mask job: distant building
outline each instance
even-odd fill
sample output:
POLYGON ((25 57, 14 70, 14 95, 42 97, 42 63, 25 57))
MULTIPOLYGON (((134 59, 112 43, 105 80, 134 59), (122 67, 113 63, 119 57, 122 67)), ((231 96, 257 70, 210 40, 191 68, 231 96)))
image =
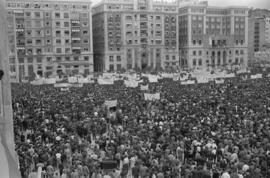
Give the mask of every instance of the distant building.
POLYGON ((178 43, 178 1, 174 0, 170 1, 154 0, 104 0, 93 8, 93 17, 94 59, 95 69, 98 71, 115 71, 125 69, 155 69, 178 68, 179 64, 178 43))
POLYGON ((93 71, 93 56, 92 33, 92 24, 91 3, 87 0, 8 0, 6 1, 8 28, 8 37, 9 53, 10 71, 13 80, 17 80, 27 77, 33 79, 36 74, 46 76, 61 74, 78 74, 76 73, 86 74, 93 71))
POLYGON ((268 17, 251 17, 253 18, 249 18, 249 42, 248 46, 249 50, 249 60, 252 60, 255 52, 262 51, 264 46, 268 43, 270 43, 270 18, 268 17))
POLYGON ((208 6, 206 2, 205 4, 189 5, 179 8, 179 46, 180 66, 183 68, 204 68, 213 67, 217 68, 235 65, 239 65, 243 67, 247 67, 248 47, 248 8, 244 7, 224 7, 226 8, 208 6))

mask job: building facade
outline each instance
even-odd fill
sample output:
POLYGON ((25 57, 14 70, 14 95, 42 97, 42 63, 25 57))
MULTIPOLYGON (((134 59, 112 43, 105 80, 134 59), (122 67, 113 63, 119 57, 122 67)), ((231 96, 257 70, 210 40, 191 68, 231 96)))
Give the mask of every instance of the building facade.
POLYGON ((58 0, 54 1, 50 0, 7 0, 6 2, 8 27, 7 28, 8 34, 9 56, 11 78, 16 81, 27 77, 32 80, 36 75, 41 75, 47 77, 52 75, 71 74, 87 74, 93 71, 93 55, 92 32, 92 25, 91 2, 86 0, 58 0))
POLYGON ((244 67, 247 66, 248 46, 248 9, 244 7, 230 7, 224 8, 207 6, 209 4, 205 2, 196 4, 184 6, 179 8, 179 46, 180 66, 183 68, 196 69, 212 67, 219 68, 227 67, 229 65, 239 65, 244 67))
POLYGON ((178 1, 173 1, 167 2, 160 0, 104 0, 93 8, 94 58, 95 70, 100 71, 118 71, 124 69, 155 69, 178 68, 179 64, 178 42, 177 38, 178 34, 178 1))
POLYGON ((249 60, 251 60, 254 58, 255 52, 257 52, 263 50, 264 46, 265 45, 270 43, 270 18, 268 17, 250 17, 249 20, 249 46, 248 44, 249 50, 249 60))

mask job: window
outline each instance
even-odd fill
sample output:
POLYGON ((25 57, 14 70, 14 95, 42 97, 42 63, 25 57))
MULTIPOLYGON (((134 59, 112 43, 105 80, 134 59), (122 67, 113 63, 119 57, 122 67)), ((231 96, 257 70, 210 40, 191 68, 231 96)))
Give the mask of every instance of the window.
POLYGON ((166 55, 166 60, 169 60, 169 55, 166 55))
POLYGON ((59 31, 55 31, 56 36, 60 36, 61 35, 61 31, 57 30, 59 31))
POLYGON ((196 66, 196 59, 193 59, 193 66, 196 66))
POLYGON ((83 32, 83 35, 87 35, 88 33, 87 29, 86 31, 85 29, 83 32))
POLYGON ((33 63, 33 58, 29 57, 31 58, 27 58, 27 62, 29 63, 33 63))
POLYGON ((37 63, 42 63, 42 59, 43 58, 39 57, 36 59, 37 63))
POLYGON ((203 55, 202 54, 202 51, 198 51, 199 56, 203 55))
POLYGON ((89 56, 84 56, 84 60, 86 61, 89 61, 89 56))
POLYGON ((48 21, 46 21, 45 24, 45 26, 50 26, 50 22, 48 21))
POLYGON ((60 21, 56 21, 58 22, 55 22, 55 26, 58 27, 60 27, 61 24, 60 21))
POLYGON ((60 48, 56 48, 56 53, 61 53, 62 51, 62 49, 60 48))
POLYGON ((32 43, 32 39, 27 39, 26 43, 29 45, 33 44, 32 43))
POLYGON ((24 58, 19 58, 19 63, 24 63, 24 58))
POLYGON ((61 44, 61 39, 56 39, 56 44, 61 44))
POLYGON ((117 56, 117 62, 120 62, 121 60, 121 56, 117 56))
POLYGON ((64 22, 64 27, 69 27, 69 22, 64 22))
POLYGON ((35 12, 35 16, 36 18, 40 18, 40 12, 35 12))
POLYGON ((160 20, 162 18, 160 16, 156 16, 156 20, 160 20))
POLYGON ((70 51, 70 48, 65 48, 65 53, 70 53, 71 49, 70 51))
POLYGON ((46 30, 46 35, 50 35, 50 30, 46 30))
POLYGON ((173 60, 177 59, 176 58, 173 54, 172 59, 173 60))
POLYGON ((41 27, 41 21, 35 21, 35 27, 41 27))
POLYGON ((82 21, 82 26, 84 27, 88 26, 88 22, 84 21, 83 23, 82 21))
POLYGON ((56 13, 55 14, 55 18, 60 18, 60 13, 58 12, 56 13))
POLYGON ((70 32, 68 31, 64 31, 65 36, 69 36, 70 32))
POLYGON ((196 40, 193 40, 193 45, 196 45, 196 40))
POLYGON ((112 62, 114 61, 113 56, 109 56, 109 61, 112 62))
POLYGON ((48 57, 46 58, 47 62, 51 62, 52 61, 52 57, 48 57))
POLYGON ((199 59, 199 63, 198 61, 199 66, 202 66, 202 59, 199 59))
POLYGON ((114 65, 112 63, 110 66, 109 64, 109 69, 110 71, 114 71, 114 65))
POLYGON ((41 34, 41 30, 36 30, 36 35, 40 36, 41 34))
POLYGON ((46 12, 45 15, 45 17, 50 17, 50 13, 48 12, 46 12))
POLYGON ((68 13, 64 13, 64 18, 69 18, 69 14, 68 13))
POLYGON ((25 12, 26 17, 31 17, 31 12, 25 12))
POLYGON ((69 38, 68 40, 67 38, 65 41, 66 44, 69 44, 70 42, 69 38))
POLYGON ((193 51, 193 55, 196 56, 196 51, 193 51))
POLYGON ((121 64, 117 64, 117 70, 120 71, 121 69, 121 64))

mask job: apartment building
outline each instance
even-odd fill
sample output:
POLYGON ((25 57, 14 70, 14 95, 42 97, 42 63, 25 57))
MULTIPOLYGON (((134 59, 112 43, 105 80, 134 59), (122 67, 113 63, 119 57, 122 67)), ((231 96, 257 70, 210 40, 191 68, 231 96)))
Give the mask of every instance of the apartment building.
POLYGON ((197 69, 206 68, 221 68, 233 65, 238 65, 243 67, 247 66, 248 46, 248 8, 244 7, 216 7, 208 6, 207 2, 184 6, 179 8, 179 15, 178 19, 179 27, 179 48, 180 64, 181 68, 197 69))
POLYGON ((11 78, 16 81, 27 77, 33 79, 37 74, 48 77, 48 76, 60 74, 87 74, 93 71, 93 54, 92 31, 92 25, 91 2, 87 0, 16 0, 7 0, 6 2, 8 27, 7 28, 8 35, 9 57, 11 78))
POLYGON ((174 0, 170 1, 154 0, 104 0, 93 8, 93 22, 94 62, 96 71, 118 71, 124 69, 139 69, 143 70, 148 69, 164 69, 179 68, 178 41, 178 1, 174 0))

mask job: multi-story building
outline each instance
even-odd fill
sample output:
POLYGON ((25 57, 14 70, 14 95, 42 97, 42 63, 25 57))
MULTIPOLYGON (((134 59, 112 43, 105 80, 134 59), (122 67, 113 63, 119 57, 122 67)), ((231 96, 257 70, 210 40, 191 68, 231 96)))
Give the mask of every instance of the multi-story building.
POLYGON ((93 56, 92 33, 92 25, 91 2, 87 0, 30 0, 6 0, 8 30, 9 57, 10 63, 10 69, 13 79, 18 80, 21 78, 27 77, 34 78, 36 74, 44 76, 47 76, 59 74, 78 74, 76 73, 86 74, 93 71, 93 56))
POLYGON ((225 8, 208 6, 207 2, 184 6, 179 8, 179 46, 180 66, 184 68, 202 68, 213 67, 217 68, 235 64, 243 66, 247 66, 248 46, 248 8, 244 7, 227 7, 225 8))
POLYGON ((178 42, 177 38, 178 34, 178 1, 146 0, 104 0, 93 8, 94 57, 95 69, 98 71, 114 71, 124 69, 156 69, 177 68, 179 65, 178 46, 178 42))
POLYGON ((257 52, 263 50, 265 44, 266 44, 270 43, 270 18, 268 17, 250 17, 249 20, 249 39, 248 43, 249 53, 249 60, 252 60, 254 57, 255 52, 257 52))

